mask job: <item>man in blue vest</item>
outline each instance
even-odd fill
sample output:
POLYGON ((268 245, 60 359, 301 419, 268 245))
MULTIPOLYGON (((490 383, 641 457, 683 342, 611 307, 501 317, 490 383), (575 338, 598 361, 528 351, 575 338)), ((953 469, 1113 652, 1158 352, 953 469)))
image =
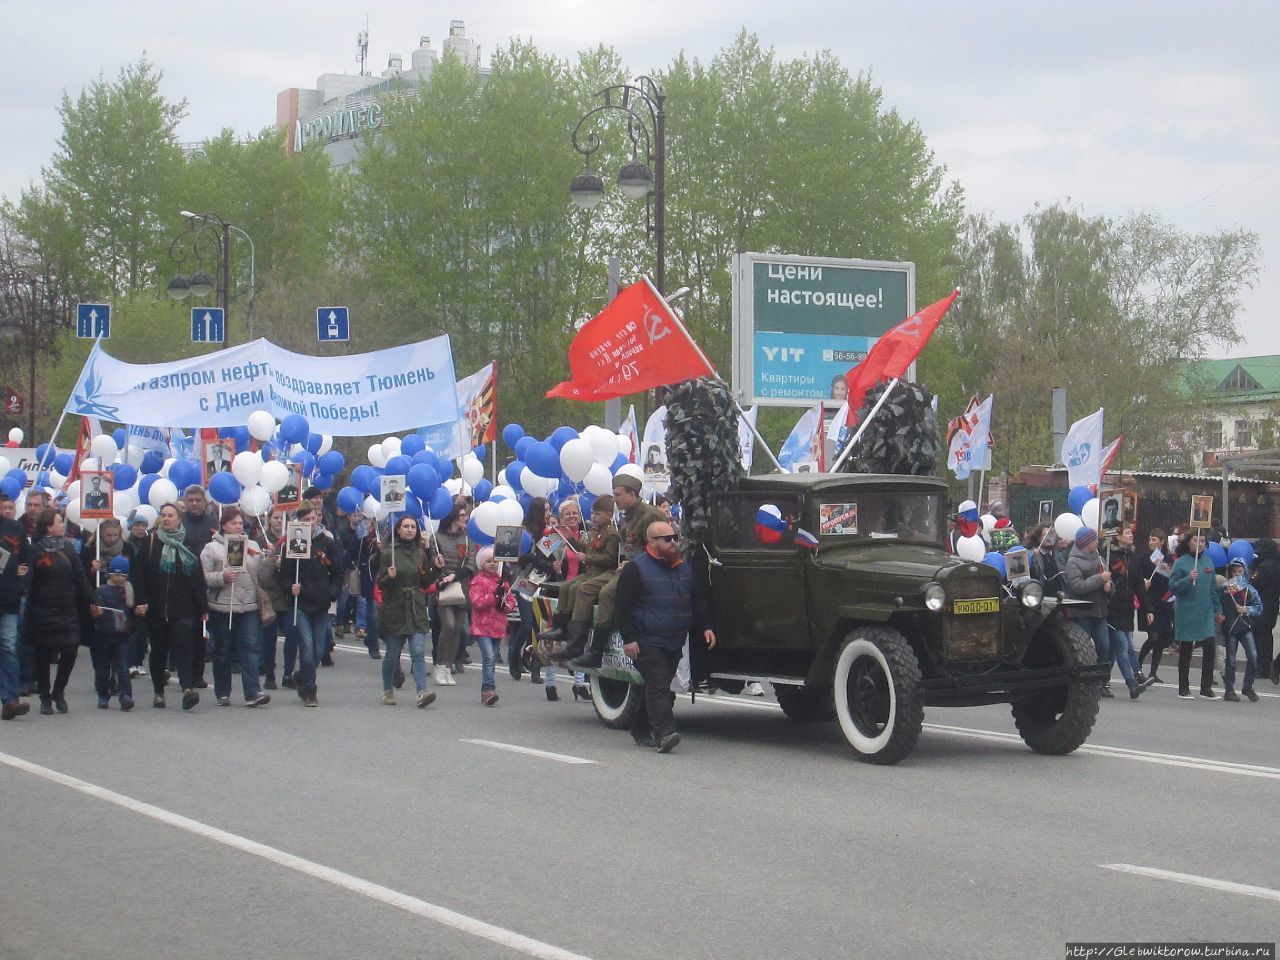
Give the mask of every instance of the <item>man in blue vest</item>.
POLYGON ((681 740, 675 731, 670 686, 691 629, 700 634, 710 649, 716 644, 708 598, 682 555, 671 523, 656 520, 647 527, 645 551, 623 567, 618 580, 615 615, 624 643, 624 651, 634 662, 644 680, 643 695, 632 726, 632 737, 639 746, 656 747, 659 753, 669 753, 681 740))

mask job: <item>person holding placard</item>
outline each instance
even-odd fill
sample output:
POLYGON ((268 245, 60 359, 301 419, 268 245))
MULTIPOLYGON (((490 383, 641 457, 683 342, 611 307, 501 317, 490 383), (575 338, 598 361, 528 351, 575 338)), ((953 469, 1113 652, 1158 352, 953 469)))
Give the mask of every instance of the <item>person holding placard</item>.
POLYGON ((230 706, 232 689, 231 656, 233 643, 238 653, 243 695, 247 707, 258 707, 270 702, 270 695, 261 691, 259 676, 261 637, 257 583, 260 575, 263 555, 261 549, 245 537, 243 517, 238 507, 230 506, 223 509, 218 532, 201 553, 201 564, 208 593, 209 628, 213 641, 213 669, 215 698, 219 706, 230 706))
POLYGON ((381 666, 384 705, 396 705, 394 681, 402 650, 407 643, 416 691, 416 705, 421 709, 436 700, 436 694, 428 689, 425 659, 426 637, 430 628, 426 591, 434 585, 444 565, 444 559, 438 554, 432 556, 423 542, 417 519, 404 514, 397 521, 388 548, 381 553, 377 583, 383 597, 380 628, 387 650, 381 666))
POLYGON ((127 712, 133 708, 134 702, 129 666, 132 642, 134 600, 132 587, 128 581, 130 561, 122 556, 116 556, 109 561, 106 568, 106 582, 95 591, 95 601, 100 611, 95 623, 95 630, 90 646, 99 709, 108 709, 114 678, 121 711, 127 712))
POLYGON ((318 513, 310 503, 304 503, 288 526, 283 557, 277 559, 277 579, 282 589, 293 598, 294 608, 284 614, 284 626, 287 638, 291 633, 297 644, 299 668, 292 677, 296 691, 306 707, 318 707, 316 670, 325 652, 328 634, 328 608, 336 598, 340 584, 341 572, 336 555, 336 544, 327 532, 315 529, 318 513))
POLYGON ((30 549, 27 537, 16 517, 16 503, 6 496, 0 495, 0 564, 0 719, 12 720, 29 712, 29 705, 20 700, 20 667, 18 647, 19 616, 22 602, 29 580, 28 554, 30 549))
POLYGON ((468 610, 468 584, 475 571, 476 545, 471 542, 467 534, 469 511, 465 500, 458 496, 450 513, 442 519, 435 537, 437 549, 444 561, 434 600, 442 624, 433 655, 437 685, 456 685, 452 674, 461 672, 462 665, 455 662, 458 655, 460 637, 468 610))
POLYGON ((35 670, 41 704, 40 714, 69 713, 64 694, 82 638, 82 625, 100 613, 92 598, 92 590, 76 550, 66 537, 64 518, 53 509, 45 509, 38 518, 31 554, 32 577, 23 625, 27 642, 35 648, 35 670), (50 672, 55 652, 59 656, 56 675, 51 687, 50 672))
POLYGON ((1215 642, 1215 622, 1222 623, 1224 619, 1212 561, 1205 552, 1205 538, 1199 530, 1191 530, 1183 535, 1176 550, 1176 559, 1169 578, 1169 587, 1175 597, 1174 635, 1179 644, 1179 698, 1194 699, 1190 691, 1189 670, 1193 647, 1199 643, 1202 655, 1200 694, 1203 698, 1214 700, 1220 699, 1212 688, 1215 642))

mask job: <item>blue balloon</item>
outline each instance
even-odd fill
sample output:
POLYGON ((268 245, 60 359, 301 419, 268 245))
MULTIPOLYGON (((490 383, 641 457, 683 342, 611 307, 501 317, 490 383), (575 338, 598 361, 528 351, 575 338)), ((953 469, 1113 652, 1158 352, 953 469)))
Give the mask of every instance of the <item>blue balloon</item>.
POLYGON ((317 459, 317 468, 323 473, 333 476, 341 472, 345 466, 345 458, 341 452, 335 450, 331 450, 317 459))
POLYGON ((1253 546, 1249 541, 1241 539, 1233 542, 1228 551, 1228 560, 1242 560, 1247 566, 1252 565, 1255 558, 1255 551, 1253 546))
POLYGON ((23 488, 23 484, 7 475, 3 480, 0 480, 0 493, 2 493, 11 500, 16 500, 21 493, 23 488))
POLYGON ((290 443, 304 443, 309 433, 309 425, 306 418, 298 414, 289 414, 281 421, 278 433, 281 439, 290 443))
POLYGON ((427 506, 428 514, 432 519, 441 520, 453 510, 453 498, 446 488, 439 487, 432 495, 427 506))
POLYGON ((114 485, 115 490, 126 490, 131 488, 138 479, 138 470, 132 465, 125 463, 116 463, 110 468, 113 473, 114 485))
POLYGON ((13 468, 6 473, 6 478, 16 480, 19 484, 19 492, 25 486, 28 478, 25 470, 18 468, 13 468))
POLYGON ((142 474, 155 474, 162 468, 165 457, 158 451, 152 450, 148 450, 143 456, 139 469, 142 474))
POLYGON ((210 479, 208 488, 209 496, 216 502, 223 505, 228 505, 236 503, 242 494, 242 488, 238 480, 230 472, 220 472, 214 474, 210 479))
POLYGON ((235 441, 236 450, 239 452, 250 450, 252 439, 247 427, 242 425, 232 429, 232 437, 235 441))
POLYGON ((533 541, 531 536, 527 531, 523 531, 521 537, 521 554, 527 554, 533 549, 533 541))
POLYGON ((621 454, 618 453, 610 467, 610 473, 612 474, 617 472, 621 467, 629 462, 628 458, 621 454))
POLYGON ((1005 558, 1002 554, 993 551, 985 554, 983 562, 997 570, 1000 574, 1002 580, 1007 578, 1007 571, 1005 558))
POLYGON ((555 448, 558 452, 568 441, 578 437, 578 431, 568 426, 561 426, 554 431, 548 440, 555 448))
POLYGON ((333 476, 319 471, 311 480, 311 486, 318 490, 324 491, 332 487, 334 480, 333 476))
POLYGON ((493 490, 493 483, 486 478, 482 478, 473 488, 473 497, 476 502, 483 502, 488 500, 493 490))
POLYGON ((141 503, 148 503, 148 495, 151 487, 160 477, 159 473, 151 472, 144 475, 138 485, 138 495, 141 503))
POLYGON ((1071 512, 1079 516, 1084 506, 1094 495, 1088 486, 1080 485, 1070 489, 1068 496, 1068 506, 1071 512))
POLYGON ((442 483, 451 478, 454 472, 455 465, 453 461, 449 459, 437 456, 436 471, 442 483))
POLYGON ((1211 560, 1214 568, 1216 569, 1225 567, 1228 561, 1227 551, 1219 543, 1210 541, 1206 547, 1205 552, 1211 560))
POLYGON ((355 467, 351 474, 351 486, 364 495, 369 495, 378 478, 374 468, 366 464, 355 467))
POLYGON ((169 470, 169 478, 176 486, 180 495, 184 492, 185 488, 200 483, 202 479, 201 470, 193 461, 174 461, 169 470))
POLYGON ((345 486, 338 493, 336 497, 336 506, 343 512, 349 514, 357 512, 363 503, 364 495, 353 486, 345 486))
POLYGON ((488 546, 494 544, 494 538, 479 528, 474 517, 471 517, 468 522, 467 532, 470 539, 474 542, 481 546, 488 546))
POLYGON ((584 520, 589 521, 593 505, 596 499, 596 496, 585 491, 577 495, 577 500, 581 510, 584 520))
POLYGON ((234 427, 225 427, 219 429, 219 437, 223 439, 234 439, 234 427))
POLYGON ((531 494, 521 492, 518 497, 518 501, 523 509, 527 511, 534 497, 531 494))
POLYGON ((304 442, 302 440, 305 449, 313 455, 317 455, 319 450, 323 443, 323 435, 309 432, 304 442))
POLYGON ((502 438, 508 447, 514 449, 518 441, 525 435, 522 427, 518 424, 510 423, 503 428, 502 434, 502 438))
MULTIPOLYGON (((57 447, 47 442, 39 444, 36 450, 37 462, 46 465, 53 463, 58 455, 57 447)), ((66 471, 58 470, 58 472, 66 476, 70 468, 66 471)))
POLYGON ((71 453, 59 453, 52 458, 53 469, 64 477, 69 476, 74 466, 74 455, 71 453))
POLYGON ((426 464, 434 467, 436 465, 437 459, 433 451, 424 449, 412 455, 411 459, 414 464, 426 464))
POLYGON ((36 481, 36 485, 42 487, 48 487, 52 485, 49 473, 47 470, 43 470, 38 473, 36 481))
POLYGON ((406 492, 404 499, 404 512, 418 520, 422 519, 423 510, 421 502, 418 497, 411 492, 406 492))
POLYGON ((260 446, 258 451, 264 462, 275 459, 281 448, 275 443, 271 441, 265 441, 260 446))
POLYGON ((410 490, 419 498, 429 500, 440 487, 439 479, 434 469, 426 464, 416 464, 411 466, 406 476, 406 481, 410 490))
POLYGON ((411 458, 425 449, 425 440, 418 434, 414 433, 406 436, 402 439, 401 446, 401 454, 411 458))
POLYGON ((118 448, 124 450, 127 445, 127 431, 122 427, 115 429, 112 433, 112 437, 118 448))
POLYGON ((523 436, 516 444, 514 449, 517 458, 523 461, 527 462, 526 455, 528 450, 538 441, 533 436, 523 436))
POLYGON ((304 478, 310 478, 315 469, 316 461, 315 456, 309 452, 304 450, 290 457, 291 462, 296 463, 301 465, 304 478))
POLYGON ((524 459, 535 474, 545 478, 558 478, 561 474, 558 450, 550 442, 536 442, 528 447, 524 459))
POLYGON ((393 457, 388 460, 384 468, 387 475, 407 475, 413 464, 411 457, 402 454, 393 457))
POLYGON ((484 461, 487 453, 487 449, 485 445, 479 445, 473 449, 473 453, 478 460, 484 461))
POLYGON ((525 463, 521 460, 517 459, 506 467, 506 475, 509 485, 518 492, 523 489, 521 481, 523 472, 527 468, 525 463))

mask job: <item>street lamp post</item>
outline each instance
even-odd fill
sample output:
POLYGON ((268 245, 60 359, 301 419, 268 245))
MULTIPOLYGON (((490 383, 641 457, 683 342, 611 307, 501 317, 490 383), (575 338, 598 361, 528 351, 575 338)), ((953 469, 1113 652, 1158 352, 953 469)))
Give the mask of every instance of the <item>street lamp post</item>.
POLYGON ((170 243, 169 256, 179 266, 191 256, 197 269, 190 276, 177 275, 170 280, 167 286, 168 294, 175 300, 183 300, 189 295, 204 297, 215 290, 215 280, 199 268, 207 256, 209 244, 213 244, 218 258, 216 289, 218 306, 222 309, 225 325, 222 348, 229 346, 230 254, 231 231, 235 231, 249 243, 250 253, 249 304, 246 312, 249 339, 253 339, 253 301, 256 291, 256 252, 252 238, 241 228, 212 212, 199 214, 184 210, 179 214, 188 220, 188 227, 170 243))

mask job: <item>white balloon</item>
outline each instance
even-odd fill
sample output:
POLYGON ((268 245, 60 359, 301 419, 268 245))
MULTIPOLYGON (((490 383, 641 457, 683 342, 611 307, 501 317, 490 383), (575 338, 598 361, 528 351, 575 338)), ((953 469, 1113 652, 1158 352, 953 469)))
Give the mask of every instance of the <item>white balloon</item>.
POLYGON ((158 511, 149 504, 140 504, 134 512, 136 516, 145 519, 148 529, 153 528, 158 519, 158 511))
POLYGON ((252 437, 260 442, 265 442, 273 436, 276 430, 276 423, 272 414, 264 410, 258 410, 250 414, 247 420, 247 427, 252 437))
POLYGON ((526 468, 521 477, 522 485, 525 491, 535 497, 544 497, 558 485, 558 480, 539 476, 526 468))
POLYGON ((618 455, 618 444, 616 436, 611 430, 599 429, 591 434, 587 439, 594 453, 596 462, 607 467, 611 465, 618 455))
POLYGON ((113 499, 113 509, 117 517, 124 519, 138 506, 139 501, 135 488, 123 490, 116 490, 113 499))
POLYGON ((620 466, 614 475, 616 476, 623 475, 628 475, 643 482, 645 478, 643 470, 639 465, 632 463, 627 463, 620 466))
POLYGON ((467 484, 474 485, 478 483, 484 477, 484 465, 474 455, 469 455, 461 460, 460 471, 462 478, 467 484))
POLYGON ((158 472, 160 476, 167 478, 171 466, 176 462, 175 458, 170 457, 165 459, 163 465, 158 472))
POLYGON ((594 450, 589 441, 581 438, 574 438, 565 443, 560 452, 560 461, 562 469, 569 480, 575 483, 581 483, 585 478, 592 465, 596 463, 594 450))
POLYGON ((632 439, 628 436, 618 434, 617 437, 619 454, 625 457, 630 457, 632 450, 632 439))
POLYGON ((270 494, 259 485, 246 486, 242 493, 239 503, 241 510, 253 516, 263 516, 270 510, 271 504, 270 494))
POLYGON ((389 436, 382 441, 381 446, 381 450, 384 460, 383 467, 386 461, 400 454, 402 445, 401 438, 394 436, 389 436))
POLYGON ((383 452, 383 448, 381 444, 376 443, 369 446, 367 453, 368 462, 373 466, 377 468, 382 468, 386 466, 387 458, 383 452))
POLYGON ((19 445, 22 443, 24 436, 23 430, 18 427, 13 427, 9 432, 8 436, 10 441, 19 445))
POLYGON ((488 536, 492 537, 496 535, 496 529, 501 522, 502 510, 502 505, 489 501, 477 505, 471 516, 479 529, 488 536))
POLYGON ((597 463, 593 463, 582 481, 587 491, 595 496, 599 496, 611 494, 613 487, 613 477, 606 466, 597 463))
POLYGON ((517 494, 511 486, 503 482, 497 486, 491 491, 490 500, 517 500, 517 494))
POLYGON ((379 510, 381 506, 380 501, 369 495, 365 499, 362 506, 362 511, 366 517, 372 519, 377 517, 379 510))
POLYGON ((1054 522, 1054 531, 1059 538, 1066 541, 1074 541, 1078 529, 1084 525, 1081 517, 1073 513, 1066 512, 1059 515, 1054 522))
POLYGON ((258 481, 267 493, 276 493, 288 483, 290 474, 288 467, 285 463, 278 461, 271 461, 262 465, 258 481))
POLYGON ((1095 529, 1099 529, 1100 504, 1100 499, 1095 497, 1086 502, 1082 508, 1080 514, 1082 525, 1095 529))
POLYGON ((495 493, 498 487, 510 486, 507 475, 506 467, 498 471, 495 483, 495 493))
POLYGON ((432 535, 438 532, 440 525, 440 520, 430 518, 424 515, 419 524, 429 530, 432 535))
POLYGON ((995 527, 997 521, 995 516, 991 514, 983 514, 980 518, 984 536, 988 536, 995 527))
POLYGON ((231 471, 237 480, 246 488, 254 486, 259 481, 264 465, 259 454, 253 451, 241 451, 233 457, 231 471))
POLYGON ((95 457, 85 457, 80 464, 80 469, 82 473, 87 472, 96 472, 102 469, 101 461, 95 457))
POLYGON ((961 559, 969 561, 981 561, 987 552, 985 543, 982 537, 976 535, 968 537, 959 537, 956 543, 956 553, 961 559))
POLYGON ((175 503, 179 497, 178 491, 174 483, 166 478, 162 478, 155 481, 151 486, 148 492, 148 502, 157 509, 168 503, 175 503))
POLYGON ((110 463, 114 462, 120 450, 113 437, 109 435, 103 434, 95 437, 91 440, 90 449, 91 454, 103 463, 110 463))
POLYGON ((524 517, 524 510, 516 499, 508 499, 497 504, 501 525, 522 525, 524 517))
POLYGON ((326 434, 322 434, 322 441, 320 447, 315 455, 318 457, 322 456, 331 450, 333 445, 333 436, 326 434))
POLYGON ((66 482, 66 477, 51 468, 48 470, 50 482, 54 489, 61 490, 66 482))
POLYGON ((443 487, 447 490, 451 496, 457 496, 463 492, 464 482, 461 477, 454 477, 444 482, 443 487))
POLYGON ((65 492, 69 499, 78 502, 80 497, 81 481, 77 480, 68 485, 65 492))
POLYGON ((140 447, 131 445, 126 447, 124 454, 124 462, 139 468, 147 452, 146 450, 140 447))
POLYGON ((66 504, 65 513, 65 517, 68 522, 80 524, 82 522, 80 501, 78 497, 73 498, 66 504))

